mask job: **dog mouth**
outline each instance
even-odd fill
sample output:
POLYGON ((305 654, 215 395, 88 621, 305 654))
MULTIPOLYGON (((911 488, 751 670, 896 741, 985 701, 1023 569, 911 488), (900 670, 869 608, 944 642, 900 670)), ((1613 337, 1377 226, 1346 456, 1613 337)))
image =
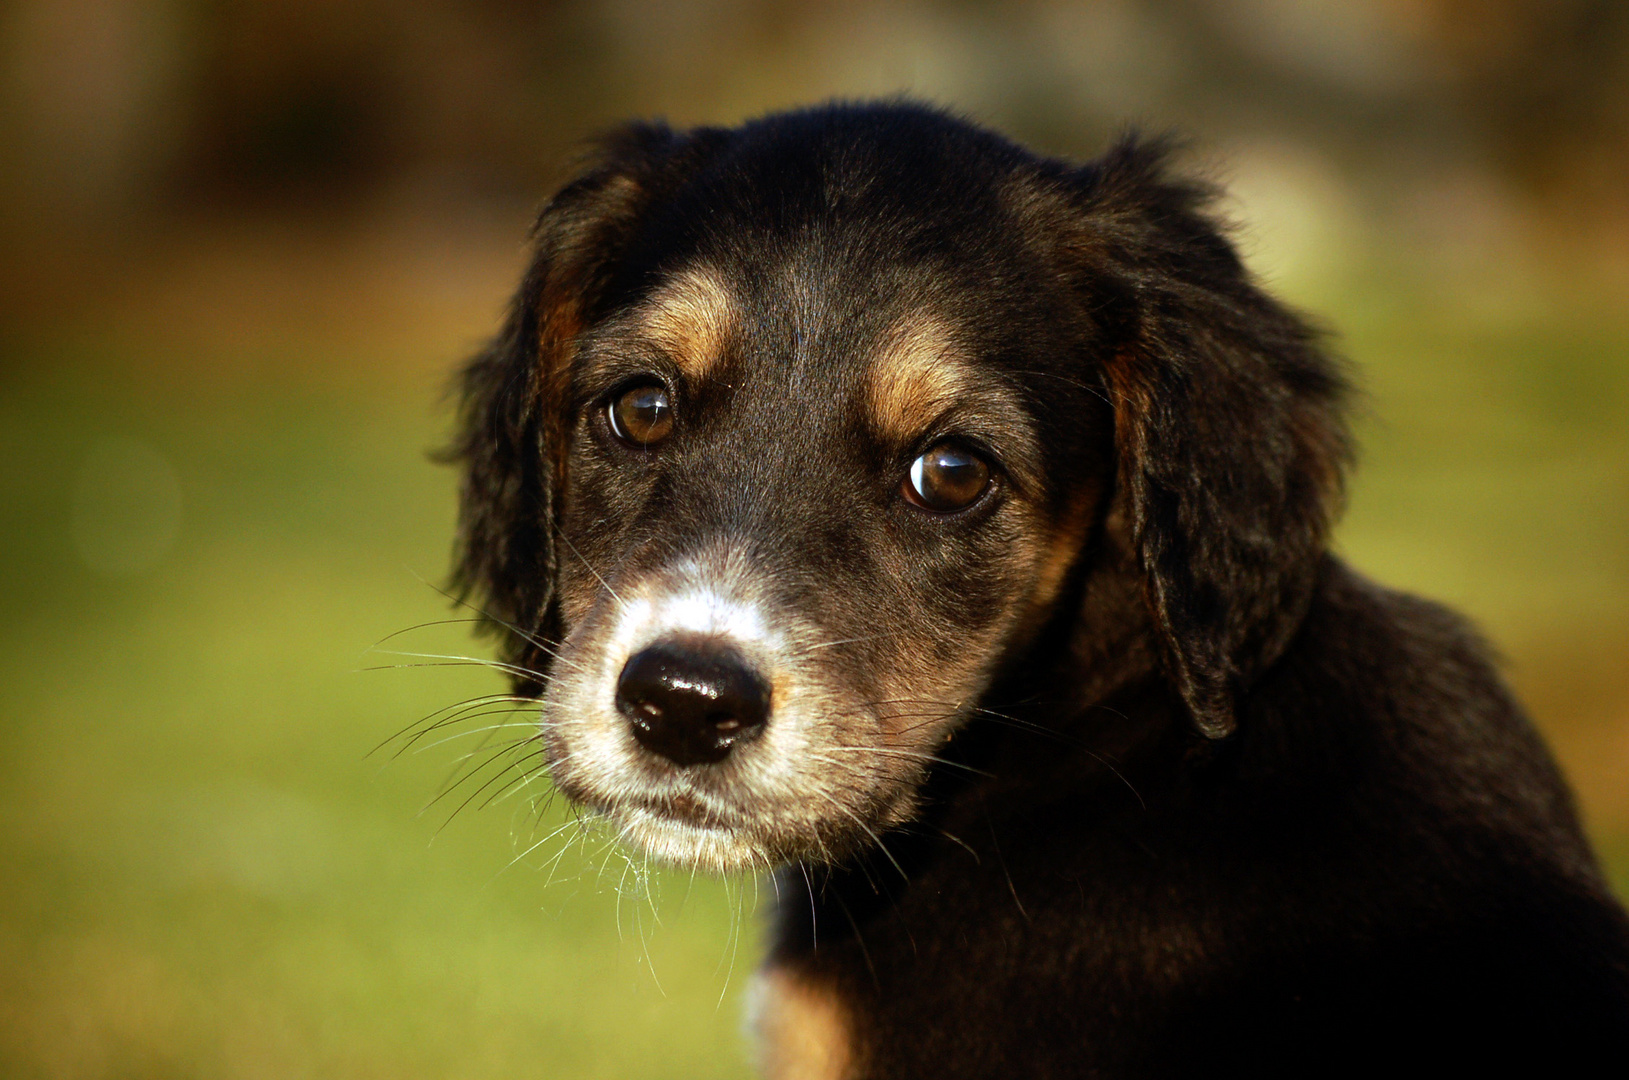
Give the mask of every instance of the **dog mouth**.
POLYGON ((881 840, 879 836, 912 817, 916 807, 913 785, 883 785, 857 798, 854 789, 828 788, 812 778, 773 793, 759 789, 722 791, 666 790, 673 778, 647 786, 624 775, 608 790, 591 780, 584 784, 578 777, 555 775, 557 789, 610 828, 619 842, 668 866, 718 875, 767 870, 801 860, 827 864, 845 859, 881 840))
POLYGON ((739 825, 692 794, 680 792, 666 797, 643 797, 629 800, 622 809, 669 820, 674 823, 694 828, 721 831, 739 831, 739 825))
POLYGON ((563 770, 552 769, 557 790, 612 828, 620 841, 669 864, 725 873, 765 860, 763 823, 754 816, 717 805, 714 800, 689 791, 602 791, 563 770))
POLYGON ((623 802, 602 812, 621 840, 638 848, 660 862, 684 868, 694 868, 720 875, 766 865, 769 860, 757 831, 746 827, 744 822, 728 819, 686 795, 667 799, 636 799, 623 802))
MULTIPOLYGON (((647 785, 625 775, 608 787, 566 771, 555 773, 556 789, 610 828, 618 841, 666 865, 722 875, 759 870, 802 859, 825 861, 852 848, 859 838, 846 835, 851 818, 845 814, 829 820, 813 804, 825 805, 839 796, 820 796, 797 789, 804 798, 776 799, 761 791, 712 792, 689 790, 662 790, 674 784, 673 777, 647 785)), ((855 809, 854 816, 869 819, 866 809, 855 809)))

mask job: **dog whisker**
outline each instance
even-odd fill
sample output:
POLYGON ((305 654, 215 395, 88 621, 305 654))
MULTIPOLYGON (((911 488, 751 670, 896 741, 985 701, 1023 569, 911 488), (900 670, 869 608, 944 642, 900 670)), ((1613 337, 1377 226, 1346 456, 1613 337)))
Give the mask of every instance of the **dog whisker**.
POLYGON ((368 666, 356 670, 363 671, 407 670, 443 667, 480 667, 522 677, 543 679, 547 676, 498 661, 472 660, 459 660, 455 661, 427 661, 423 662, 368 666))
MULTIPOLYGON (((1055 739, 1068 744, 1098 761, 1126 787, 1137 800, 1142 809, 1147 810, 1146 801, 1136 787, 1120 770, 1115 764, 1098 752, 1085 745, 1081 740, 1050 727, 993 710, 981 707, 972 709, 973 714, 983 717, 994 723, 1027 732, 1055 739)), ((908 731, 925 724, 908 727, 904 730, 908 731)), ((1124 716, 1111 709, 1117 715, 1124 716)))
POLYGON ((794 655, 800 655, 838 646, 897 637, 898 633, 879 633, 823 642, 802 647, 796 651, 794 655))
POLYGON ((510 862, 511 866, 521 861, 539 848, 545 845, 564 832, 576 828, 580 828, 580 823, 574 818, 568 818, 520 851, 510 862))
POLYGON ((976 864, 982 864, 982 861, 977 851, 963 839, 942 828, 937 828, 936 831, 947 839, 956 844, 968 852, 974 859, 976 864))
MULTIPOLYGON (((536 732, 537 724, 531 721, 515 721, 505 723, 490 725, 459 731, 415 748, 414 753, 422 753, 434 748, 445 745, 459 739, 500 730, 522 728, 536 732)), ((491 714, 476 714, 476 718, 491 714)))
POLYGON ((488 709, 487 705, 496 705, 496 702, 489 702, 463 709, 433 723, 423 726, 404 740, 393 756, 398 757, 414 747, 417 743, 434 732, 489 716, 519 713, 526 713, 533 718, 528 722, 534 726, 540 723, 542 710, 539 702, 534 699, 520 698, 510 705, 488 709))
POLYGON ((532 763, 541 763, 544 758, 544 753, 540 750, 514 759, 465 799, 449 817, 449 821, 480 796, 481 792, 502 780, 502 784, 480 803, 476 810, 482 810, 497 801, 517 785, 523 785, 534 779, 541 769, 532 763), (519 775, 503 779, 518 770, 519 775))
POLYGON ((901 757, 963 770, 975 775, 990 777, 993 773, 930 753, 869 746, 833 744, 823 748, 827 751, 838 751, 901 757))
POLYGON ((395 639, 420 630, 441 626, 462 625, 477 625, 484 621, 480 616, 470 618, 451 618, 428 620, 397 630, 386 635, 364 650, 364 654, 377 649, 381 646, 395 639))
POLYGON ((827 802, 845 816, 849 818, 871 839, 900 875, 903 880, 909 882, 909 876, 876 832, 855 812, 838 800, 830 796, 818 787, 811 787, 809 791, 827 802))
POLYGON ((1030 369, 1013 369, 1008 373, 1015 376, 1032 376, 1052 379, 1084 391, 1099 398, 1107 404, 1112 406, 1114 402, 1108 395, 1108 389, 1103 386, 1091 384, 1056 373, 1030 369))
MULTIPOLYGON (((452 594, 415 574, 419 581, 456 605, 474 612, 483 620, 499 625, 550 656, 557 659, 559 655, 547 642, 482 608, 469 602, 466 598, 452 594)), ((436 625, 432 622, 422 625, 436 625)))
MULTIPOLYGON (((547 678, 546 673, 503 661, 480 657, 474 657, 457 654, 445 654, 400 650, 374 650, 382 655, 433 660, 456 661, 490 667, 526 678, 547 678)), ((557 658, 556 662, 565 663, 557 658)), ((572 664, 565 664, 569 669, 572 664)))
MULTIPOLYGON (((476 709, 501 701, 536 701, 534 699, 508 694, 490 694, 475 697, 438 709, 403 728, 374 746, 364 757, 370 757, 392 742, 405 736, 445 713, 451 714, 450 721, 457 722, 459 709, 476 709)), ((430 730, 448 720, 443 720, 431 725, 430 730)))
POLYGON ((564 531, 556 527, 555 533, 565 544, 572 553, 582 562, 584 566, 612 598, 620 608, 626 608, 626 604, 605 579, 579 551, 566 535, 564 531))
POLYGON ((420 811, 421 816, 459 788, 476 778, 489 767, 507 757, 512 758, 495 772, 492 778, 481 785, 453 811, 442 824, 442 830, 476 797, 493 783, 515 768, 524 766, 528 761, 542 758, 544 751, 540 748, 518 757, 512 756, 529 744, 535 743, 537 737, 531 736, 506 743, 472 768, 462 769, 462 764, 472 759, 480 750, 472 751, 460 760, 460 767, 453 770, 457 780, 451 780, 420 811))

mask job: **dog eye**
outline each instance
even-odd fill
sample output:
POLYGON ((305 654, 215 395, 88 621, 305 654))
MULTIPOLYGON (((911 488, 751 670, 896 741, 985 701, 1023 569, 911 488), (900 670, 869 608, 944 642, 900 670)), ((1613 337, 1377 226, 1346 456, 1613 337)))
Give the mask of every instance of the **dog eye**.
POLYGON ((673 426, 673 413, 670 396, 666 388, 656 384, 642 384, 620 393, 609 405, 607 411, 611 427, 618 438, 635 445, 648 446, 660 441, 670 434, 673 426))
POLYGON ((923 508, 939 512, 950 512, 965 508, 977 500, 990 485, 991 468, 982 457, 953 443, 939 443, 913 461, 902 490, 907 500, 923 508))

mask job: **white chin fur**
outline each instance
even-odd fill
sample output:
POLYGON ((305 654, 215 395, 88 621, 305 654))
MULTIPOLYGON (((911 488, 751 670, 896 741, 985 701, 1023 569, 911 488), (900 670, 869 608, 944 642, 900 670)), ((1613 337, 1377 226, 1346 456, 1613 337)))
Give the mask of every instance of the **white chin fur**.
POLYGON ((714 874, 728 874, 762 866, 765 858, 739 831, 725 827, 701 826, 674 820, 645 809, 636 807, 613 810, 609 816, 621 839, 661 862, 714 874))

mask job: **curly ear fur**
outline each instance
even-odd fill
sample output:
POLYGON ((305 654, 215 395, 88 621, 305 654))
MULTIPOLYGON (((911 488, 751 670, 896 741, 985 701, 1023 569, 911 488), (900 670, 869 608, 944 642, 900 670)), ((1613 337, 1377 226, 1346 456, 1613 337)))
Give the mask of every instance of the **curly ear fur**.
POLYGON ((662 192, 678 166, 711 140, 706 128, 680 136, 661 124, 630 124, 603 140, 590 164, 548 202, 532 230, 533 258, 499 333, 466 367, 457 388, 461 400, 458 436, 443 457, 464 469, 452 582, 461 600, 470 600, 482 614, 486 630, 500 638, 518 693, 537 693, 559 630, 555 596, 557 499, 565 465, 569 372, 578 337, 592 320, 606 290, 610 267, 630 243, 641 214, 662 192))
POLYGON ((1170 675, 1202 733, 1217 739, 1235 730, 1235 695, 1278 657, 1301 621, 1338 504, 1350 446, 1342 410, 1348 387, 1338 364, 1320 349, 1315 331, 1256 287, 1207 208, 1214 195, 1208 187, 1165 175, 1166 147, 1127 139, 1074 177, 1087 228, 1084 256, 1098 303, 1107 290, 1110 345, 1101 373, 1114 404, 1120 509, 1145 579, 1146 594, 1170 675))

